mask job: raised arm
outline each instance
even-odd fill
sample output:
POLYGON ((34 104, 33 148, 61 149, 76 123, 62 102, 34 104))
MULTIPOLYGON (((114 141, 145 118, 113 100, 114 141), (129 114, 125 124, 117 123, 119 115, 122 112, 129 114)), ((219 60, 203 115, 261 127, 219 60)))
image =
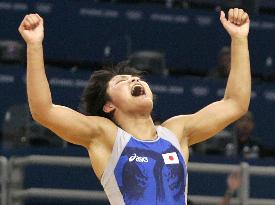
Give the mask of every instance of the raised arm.
POLYGON ((249 106, 251 91, 251 82, 250 65, 248 45, 248 41, 249 25, 250 23, 248 15, 241 9, 234 8, 236 9, 230 9, 228 13, 228 20, 227 20, 223 11, 221 12, 220 19, 224 27, 231 37, 231 68, 226 87, 225 93, 223 99, 207 106, 194 114, 177 116, 167 120, 163 125, 169 128, 177 134, 180 139, 187 139, 189 145, 191 145, 206 140, 220 131, 247 112, 249 106))
POLYGON ((50 129, 66 141, 88 147, 92 141, 93 137, 103 135, 105 131, 105 127, 115 130, 115 129, 110 120, 99 117, 89 117, 81 114, 69 108, 53 104, 50 89, 46 75, 44 66, 43 51, 43 46, 42 44, 44 36, 44 32, 43 19, 37 14, 29 14, 31 15, 26 15, 19 27, 19 31, 27 45, 27 94, 31 113, 34 119, 44 126, 50 129))

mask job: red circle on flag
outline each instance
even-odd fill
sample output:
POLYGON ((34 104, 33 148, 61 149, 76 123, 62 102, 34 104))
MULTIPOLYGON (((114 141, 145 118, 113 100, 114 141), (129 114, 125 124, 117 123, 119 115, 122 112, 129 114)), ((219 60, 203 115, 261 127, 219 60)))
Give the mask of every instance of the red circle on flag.
POLYGON ((169 156, 169 160, 173 161, 174 159, 174 157, 173 156, 169 156))

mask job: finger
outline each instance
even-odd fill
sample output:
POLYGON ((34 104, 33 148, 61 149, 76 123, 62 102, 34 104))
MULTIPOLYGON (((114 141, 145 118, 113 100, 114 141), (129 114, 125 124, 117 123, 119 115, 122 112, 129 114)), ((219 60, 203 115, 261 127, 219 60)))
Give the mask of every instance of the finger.
POLYGON ((244 10, 241 17, 242 21, 242 23, 244 23, 248 17, 248 15, 244 10))
POLYGON ((29 15, 28 19, 31 23, 31 28, 34 29, 37 25, 36 21, 35 20, 32 16, 33 15, 29 15))
POLYGON ((234 8, 233 13, 233 23, 236 24, 237 24, 238 14, 238 8, 234 8))
POLYGON ((21 23, 19 27, 23 27, 23 26, 25 23, 27 15, 26 15, 22 21, 21 22, 21 23))
POLYGON ((25 20, 25 24, 26 28, 31 29, 34 27, 34 23, 31 17, 29 16, 31 15, 27 15, 25 20))
POLYGON ((31 14, 29 14, 26 19, 31 25, 35 24, 34 20, 33 19, 31 14))
POLYGON ((233 16, 234 12, 233 9, 230 9, 228 13, 228 19, 232 24, 233 22, 233 16))
POLYGON ((220 20, 223 24, 226 23, 227 19, 226 19, 224 11, 221 11, 220 14, 220 20))
POLYGON ((38 14, 37 13, 35 14, 36 16, 39 20, 39 22, 43 24, 44 22, 43 18, 38 14))
POLYGON ((34 14, 31 14, 29 17, 32 21, 34 25, 38 25, 40 20, 41 19, 37 18, 38 17, 34 14))
POLYGON ((249 21, 249 17, 247 13, 245 11, 242 16, 242 23, 247 23, 245 22, 249 21))
POLYGON ((31 28, 32 29, 36 28, 39 24, 41 20, 40 19, 36 14, 31 14, 29 15, 28 15, 26 19, 28 23, 29 21, 31 28))
POLYGON ((26 18, 23 23, 23 28, 29 30, 30 30, 32 26, 31 25, 31 24, 26 18))
POLYGON ((25 27, 25 23, 26 15, 19 26, 18 30, 19 30, 20 33, 25 27))
POLYGON ((242 16, 244 12, 242 9, 239 9, 238 11, 237 24, 240 25, 242 24, 242 16))

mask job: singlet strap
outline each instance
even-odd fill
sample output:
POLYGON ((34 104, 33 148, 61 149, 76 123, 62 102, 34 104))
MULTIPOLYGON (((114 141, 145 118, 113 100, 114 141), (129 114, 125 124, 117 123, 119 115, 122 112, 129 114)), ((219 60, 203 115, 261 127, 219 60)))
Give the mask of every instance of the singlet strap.
POLYGON ((122 152, 129 141, 131 137, 131 136, 122 129, 119 127, 117 127, 117 132, 115 142, 113 146, 112 152, 107 166, 106 167, 102 175, 101 180, 100 180, 103 187, 105 187, 106 184, 111 175, 112 175, 116 165, 122 152))

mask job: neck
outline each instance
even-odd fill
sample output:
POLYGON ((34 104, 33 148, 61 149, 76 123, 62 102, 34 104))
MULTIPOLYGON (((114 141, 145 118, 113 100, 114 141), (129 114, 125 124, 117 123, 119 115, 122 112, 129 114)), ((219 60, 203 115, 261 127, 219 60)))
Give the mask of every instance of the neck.
POLYGON ((154 125, 153 121, 150 115, 138 115, 140 116, 134 115, 130 115, 132 116, 124 116, 117 119, 117 122, 118 124, 121 128, 135 137, 141 140, 152 140, 156 139, 157 135, 155 126, 154 125))

